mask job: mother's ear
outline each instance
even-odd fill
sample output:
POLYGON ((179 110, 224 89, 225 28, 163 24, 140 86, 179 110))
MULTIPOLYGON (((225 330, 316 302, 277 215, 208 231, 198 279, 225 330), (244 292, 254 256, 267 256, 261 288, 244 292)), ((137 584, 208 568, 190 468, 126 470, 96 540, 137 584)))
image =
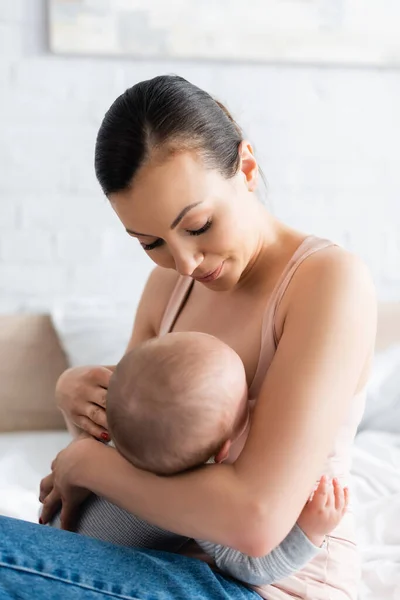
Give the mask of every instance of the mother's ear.
POLYGON ((243 174, 248 191, 252 192, 256 190, 258 179, 258 164, 254 155, 252 146, 249 141, 243 140, 240 144, 238 150, 240 157, 240 170, 243 174))

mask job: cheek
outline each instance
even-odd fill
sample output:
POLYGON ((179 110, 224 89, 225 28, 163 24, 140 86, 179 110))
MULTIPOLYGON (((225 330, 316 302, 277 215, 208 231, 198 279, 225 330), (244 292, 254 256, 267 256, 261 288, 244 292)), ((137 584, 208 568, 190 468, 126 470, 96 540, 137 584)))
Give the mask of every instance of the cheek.
POLYGON ((166 248, 161 250, 157 250, 151 251, 146 252, 147 256, 157 265, 164 268, 175 268, 174 260, 166 248))
POLYGON ((238 244, 238 240, 241 240, 234 222, 232 222, 228 219, 224 219, 223 223, 216 225, 207 243, 209 250, 215 252, 215 253, 234 250, 238 244))

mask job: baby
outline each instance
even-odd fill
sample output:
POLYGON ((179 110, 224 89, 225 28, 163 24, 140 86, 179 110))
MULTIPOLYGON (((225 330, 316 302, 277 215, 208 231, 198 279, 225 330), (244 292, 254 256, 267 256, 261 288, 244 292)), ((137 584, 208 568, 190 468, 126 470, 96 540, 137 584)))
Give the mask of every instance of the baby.
MULTIPOLYGON (((202 333, 186 332, 168 334, 160 338, 154 338, 136 347, 122 358, 110 380, 107 396, 107 417, 111 438, 117 450, 136 467, 150 471, 161 476, 168 476, 201 466, 208 462, 233 462, 243 448, 249 427, 249 414, 246 379, 243 363, 233 349, 214 337, 202 333)), ((264 585, 281 579, 300 569, 319 552, 325 535, 334 529, 341 519, 346 509, 347 497, 336 510, 325 509, 328 497, 334 504, 342 495, 337 483, 332 490, 323 478, 304 508, 295 526, 278 547, 265 557, 253 558, 227 547, 201 540, 195 540, 221 570, 249 584, 264 585)), ((123 545, 177 551, 187 542, 187 538, 162 530, 111 504, 104 499, 92 496, 85 505, 76 529, 80 533, 123 545)), ((51 524, 59 527, 59 518, 51 524)))
POLYGON ((171 333, 160 338, 154 338, 137 347, 122 358, 110 380, 106 404, 107 418, 111 438, 119 452, 135 466, 160 475, 172 475, 199 466, 214 458, 218 463, 227 458, 230 446, 246 429, 249 418, 246 377, 242 361, 230 347, 214 337, 201 333, 186 332, 182 333, 171 333))

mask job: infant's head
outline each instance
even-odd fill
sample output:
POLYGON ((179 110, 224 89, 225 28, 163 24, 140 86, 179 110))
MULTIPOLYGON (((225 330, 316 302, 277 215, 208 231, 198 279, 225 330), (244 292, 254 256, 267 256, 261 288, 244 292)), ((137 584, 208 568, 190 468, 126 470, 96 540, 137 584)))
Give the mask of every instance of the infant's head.
POLYGON ((117 449, 134 465, 161 475, 169 475, 189 469, 204 463, 219 452, 225 443, 239 435, 247 419, 247 386, 243 363, 235 351, 215 337, 203 333, 184 332, 168 334, 159 338, 154 338, 136 347, 122 358, 110 380, 107 396, 107 418, 111 437, 117 449))

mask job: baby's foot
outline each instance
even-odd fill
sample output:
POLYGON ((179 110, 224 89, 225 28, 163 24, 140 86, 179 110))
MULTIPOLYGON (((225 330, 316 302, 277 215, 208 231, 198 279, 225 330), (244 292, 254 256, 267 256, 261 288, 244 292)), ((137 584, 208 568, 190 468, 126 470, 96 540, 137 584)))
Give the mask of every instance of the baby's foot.
POLYGON ((321 546, 326 535, 330 533, 340 522, 348 507, 348 487, 343 488, 335 477, 331 483, 325 475, 321 477, 318 487, 306 504, 298 519, 297 523, 311 541, 317 546, 321 546))

